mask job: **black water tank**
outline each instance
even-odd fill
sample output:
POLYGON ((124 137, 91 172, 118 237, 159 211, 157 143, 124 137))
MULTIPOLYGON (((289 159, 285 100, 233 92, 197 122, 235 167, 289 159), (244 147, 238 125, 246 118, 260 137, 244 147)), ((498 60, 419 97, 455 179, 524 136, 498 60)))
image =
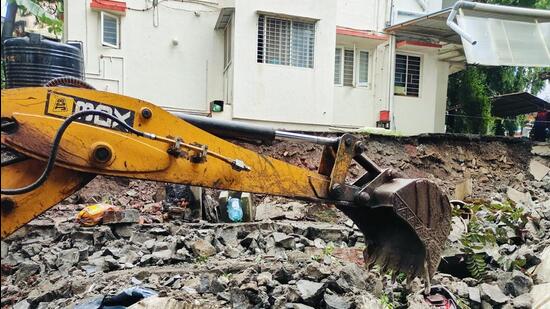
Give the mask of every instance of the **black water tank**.
POLYGON ((25 37, 11 38, 4 41, 3 51, 6 60, 5 62, 6 84, 7 88, 11 88, 37 86, 41 86, 52 79, 57 77, 68 76, 84 79, 84 65, 82 51, 76 44, 65 44, 54 41, 35 34, 31 34, 25 37))

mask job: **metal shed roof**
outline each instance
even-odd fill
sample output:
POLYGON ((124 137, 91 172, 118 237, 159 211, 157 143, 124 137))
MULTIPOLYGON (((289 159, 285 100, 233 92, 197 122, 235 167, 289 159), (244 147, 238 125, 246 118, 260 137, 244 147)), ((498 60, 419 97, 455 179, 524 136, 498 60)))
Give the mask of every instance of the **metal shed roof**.
POLYGON ((550 103, 527 92, 522 92, 518 93, 513 93, 492 97, 492 115, 498 117, 510 117, 545 110, 550 110, 550 103))
POLYGON ((442 41, 452 43, 461 44, 461 39, 459 35, 447 26, 446 22, 452 8, 448 8, 443 10, 397 24, 389 27, 385 29, 385 32, 391 33, 400 36, 404 36, 426 40, 427 37, 437 42, 442 41))

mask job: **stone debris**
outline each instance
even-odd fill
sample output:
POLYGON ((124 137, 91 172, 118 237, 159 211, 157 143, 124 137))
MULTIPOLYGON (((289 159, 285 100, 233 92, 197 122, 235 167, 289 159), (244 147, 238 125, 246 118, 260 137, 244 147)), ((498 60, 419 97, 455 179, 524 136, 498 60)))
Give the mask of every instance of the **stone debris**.
POLYGON ((112 211, 108 211, 104 213, 103 218, 103 224, 125 224, 138 223, 140 219, 140 212, 136 209, 124 209, 126 210, 112 211))
POLYGON ((506 303, 509 299, 509 297, 505 295, 502 291, 497 285, 493 285, 485 283, 482 283, 480 287, 482 300, 484 300, 494 305, 506 303))
POLYGON ((529 293, 525 293, 516 297, 512 300, 512 304, 514 308, 523 309, 528 309, 532 308, 533 303, 533 299, 531 295, 529 293))
MULTIPOLYGON (((187 208, 196 196, 189 188, 174 186, 167 190, 164 184, 149 182, 98 177, 76 196, 52 209, 21 231, 1 242, 2 268, 2 308, 68 308, 99 295, 112 295, 123 289, 136 286, 157 290, 160 294, 135 304, 130 308, 389 308, 427 308, 423 298, 424 282, 418 279, 408 282, 400 275, 381 274, 379 267, 368 271, 364 268, 363 251, 368 243, 353 222, 332 207, 274 197, 248 196, 250 203, 257 204, 256 213, 249 213, 257 222, 235 223, 209 223, 196 216, 198 211, 187 208), (102 225, 84 227, 74 222, 75 214, 86 205, 108 200, 121 210, 104 217, 102 225)), ((371 137, 367 142, 367 155, 381 166, 394 168, 412 177, 424 177, 433 180, 460 203, 497 202, 520 210, 527 220, 526 225, 508 226, 495 215, 496 246, 487 246, 475 251, 483 255, 485 274, 482 279, 473 279, 466 266, 462 237, 468 233, 472 214, 462 214, 453 218, 453 229, 449 238, 445 259, 451 270, 440 268, 430 283, 443 285, 470 308, 535 308, 550 304, 548 297, 550 277, 550 174, 538 164, 549 166, 547 157, 535 157, 524 144, 448 140, 443 143, 422 137, 402 139, 371 137), (457 265, 462 265, 461 273, 457 271, 457 265)), ((277 143, 270 147, 251 145, 252 149, 315 171, 320 163, 310 158, 319 157, 323 147, 297 143, 277 143)), ((216 207, 201 207, 207 213, 201 218, 215 221, 218 191, 206 189, 202 192, 216 207)), ((476 214, 476 219, 489 220, 492 215, 482 211, 476 214)), ((350 172, 354 177, 361 174, 355 165, 350 172)))
POLYGON ((545 283, 543 284, 535 285, 530 292, 530 296, 532 297, 532 304, 533 308, 545 308, 549 306, 550 306, 550 298, 548 292, 550 289, 550 283, 545 283))
POLYGON ((529 292, 533 285, 533 280, 529 277, 520 271, 514 270, 510 279, 505 284, 504 292, 515 297, 529 292))

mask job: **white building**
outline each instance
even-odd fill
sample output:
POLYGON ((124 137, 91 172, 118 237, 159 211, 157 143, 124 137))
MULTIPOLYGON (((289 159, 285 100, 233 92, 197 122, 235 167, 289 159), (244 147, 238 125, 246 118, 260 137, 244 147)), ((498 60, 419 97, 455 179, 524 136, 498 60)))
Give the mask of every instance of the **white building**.
POLYGON ((129 0, 125 2, 105 0, 65 1, 65 39, 83 41, 87 81, 100 89, 144 99, 167 109, 202 114, 212 113, 212 117, 264 123, 279 128, 302 130, 327 130, 331 127, 375 127, 381 111, 390 111, 392 128, 407 134, 444 132, 448 74, 463 68, 462 49, 455 44, 445 44, 412 36, 397 36, 386 28, 412 18, 438 11, 454 2, 438 0, 238 0, 231 1, 189 0, 129 0), (223 102, 223 111, 213 111, 213 101, 223 102))

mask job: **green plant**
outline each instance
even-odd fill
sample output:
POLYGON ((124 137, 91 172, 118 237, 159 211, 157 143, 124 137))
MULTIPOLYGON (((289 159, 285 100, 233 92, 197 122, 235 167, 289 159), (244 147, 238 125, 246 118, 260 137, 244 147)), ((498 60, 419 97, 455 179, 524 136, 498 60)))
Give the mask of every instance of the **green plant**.
POLYGON ((334 250, 334 245, 332 243, 328 243, 330 244, 327 244, 323 250, 323 254, 326 255, 332 256, 331 255, 333 254, 334 250))
POLYGON ((469 254, 466 258, 466 265, 469 272, 472 277, 479 280, 484 278, 486 275, 486 269, 487 265, 485 261, 485 256, 484 254, 476 253, 471 253, 473 254, 469 254))
POLYGON ((320 262, 322 259, 323 258, 319 255, 313 255, 312 254, 311 259, 317 262, 320 262))
MULTIPOLYGON (((527 217, 522 208, 516 207, 510 201, 503 203, 481 203, 466 205, 465 208, 459 211, 453 211, 454 216, 466 211, 471 213, 471 218, 468 224, 467 232, 462 235, 460 241, 463 246, 462 251, 465 255, 466 261, 466 266, 472 277, 478 279, 483 279, 486 274, 487 267, 485 250, 490 247, 495 247, 510 240, 506 233, 510 229, 516 231, 524 226, 527 221, 527 217)), ((513 257, 502 256, 496 261, 504 270, 509 270, 513 268, 520 268, 525 264, 524 260, 513 257)))
POLYGON ((232 280, 231 279, 233 275, 233 273, 223 273, 222 276, 228 280, 232 280))
POLYGON ((382 294, 379 299, 380 302, 383 308, 388 309, 393 309, 394 307, 393 303, 390 298, 387 294, 382 294))
POLYGON ((207 256, 200 255, 195 258, 195 263, 200 264, 205 264, 208 260, 208 256, 207 256))

